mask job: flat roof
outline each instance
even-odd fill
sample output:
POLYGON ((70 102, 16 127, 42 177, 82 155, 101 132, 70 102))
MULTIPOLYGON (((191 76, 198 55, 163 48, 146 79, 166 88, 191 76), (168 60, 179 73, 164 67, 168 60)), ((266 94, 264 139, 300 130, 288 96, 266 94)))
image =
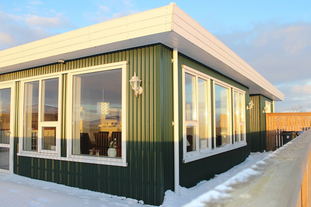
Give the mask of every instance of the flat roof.
POLYGON ((160 43, 172 48, 176 48, 179 52, 194 59, 226 76, 227 76, 248 87, 250 94, 261 94, 273 100, 280 101, 284 99, 284 94, 282 93, 254 69, 208 31, 186 13, 173 3, 166 6, 104 22, 47 38, 0 51, 0 74, 6 73, 43 65, 55 63, 60 59, 67 60, 119 50, 151 44, 160 43))

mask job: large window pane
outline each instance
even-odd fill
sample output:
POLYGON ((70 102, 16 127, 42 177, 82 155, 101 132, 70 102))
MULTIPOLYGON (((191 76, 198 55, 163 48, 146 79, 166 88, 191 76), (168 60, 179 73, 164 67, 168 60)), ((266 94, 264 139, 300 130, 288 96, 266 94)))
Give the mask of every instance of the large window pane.
POLYGON ((208 139, 207 115, 208 117, 207 108, 207 81, 199 78, 198 81, 198 108, 199 128, 199 140, 200 149, 208 148, 209 146, 208 139))
POLYGON ((241 110, 240 105, 241 107, 240 102, 240 94, 236 92, 234 92, 234 128, 235 142, 238 142, 240 139, 240 124, 241 110))
POLYGON ((42 149, 45 150, 49 150, 56 151, 56 127, 43 127, 42 130, 42 138, 43 136, 42 143, 42 149))
POLYGON ((244 101, 244 94, 234 91, 234 128, 235 142, 237 142, 245 140, 245 127, 244 114, 245 108, 244 101))
POLYGON ((197 120, 196 115, 196 95, 195 90, 196 92, 195 85, 195 77, 189 74, 185 73, 185 115, 186 120, 197 120))
POLYGON ((230 138, 228 128, 228 113, 229 115, 228 106, 228 89, 216 84, 215 85, 215 101, 216 129, 216 147, 220 147, 227 144, 230 144, 230 138))
POLYGON ((109 143, 114 140, 116 143, 117 157, 121 157, 121 143, 122 121, 122 69, 116 69, 114 70, 84 74, 73 76, 74 85, 73 92, 73 144, 72 153, 75 155, 107 156, 107 151, 109 147, 109 143))
POLYGON ((45 121, 58 121, 58 78, 54 78, 54 79, 43 80, 42 83, 42 93, 43 101, 42 106, 43 104, 42 110, 43 108, 42 120, 45 121))
POLYGON ((186 139, 187 152, 196 151, 196 127, 191 126, 187 126, 186 129, 186 133, 187 141, 186 139))
POLYGON ((11 89, 1 89, 0 92, 0 143, 3 144, 9 144, 10 140, 10 109, 11 89))
POLYGON ((1 148, 0 146, 0 169, 5 170, 9 170, 9 148, 1 148))
POLYGON ((27 151, 37 151, 37 147, 38 121, 38 103, 39 85, 39 81, 35 81, 33 82, 25 83, 24 92, 24 107, 23 134, 24 138, 23 141, 24 141, 23 145, 23 149, 27 151))
POLYGON ((240 115, 240 133, 241 141, 245 141, 245 116, 244 118, 245 110, 245 106, 244 102, 245 102, 244 98, 244 94, 239 94, 239 99, 240 115))

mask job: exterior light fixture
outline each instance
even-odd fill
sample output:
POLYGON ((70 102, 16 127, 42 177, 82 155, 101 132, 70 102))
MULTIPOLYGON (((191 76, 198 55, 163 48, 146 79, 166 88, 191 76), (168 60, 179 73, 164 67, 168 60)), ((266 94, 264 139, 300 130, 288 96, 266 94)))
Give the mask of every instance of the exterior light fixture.
POLYGON ((142 95, 143 89, 140 85, 141 81, 139 78, 140 77, 137 77, 135 72, 134 71, 134 75, 129 82, 130 82, 132 88, 135 92, 135 97, 138 97, 141 93, 142 95))
POLYGON ((62 59, 60 59, 59 58, 58 63, 64 63, 66 61, 62 59))
POLYGON ((263 113, 267 113, 268 112, 268 108, 269 107, 265 106, 263 112, 263 113))
POLYGON ((251 110, 252 109, 254 105, 253 101, 250 101, 246 108, 247 110, 251 110))

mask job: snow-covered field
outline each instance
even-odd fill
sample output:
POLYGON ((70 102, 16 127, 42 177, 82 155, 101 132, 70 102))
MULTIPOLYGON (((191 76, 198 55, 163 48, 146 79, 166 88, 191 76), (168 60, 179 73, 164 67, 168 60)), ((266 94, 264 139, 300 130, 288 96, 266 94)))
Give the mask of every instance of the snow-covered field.
MULTIPOLYGON (((108 207, 125 207, 129 206, 134 207, 145 207, 149 205, 143 205, 143 201, 139 201, 134 199, 116 196, 69 187, 63 185, 31 179, 15 175, 8 175, 0 172, 0 206, 11 207, 27 206, 34 207, 48 206, 67 207, 91 206, 108 207)), ((223 173, 208 181, 202 181, 192 188, 186 188, 180 187, 180 196, 171 191, 166 191, 164 201, 162 205, 164 207, 177 207, 185 205, 201 195, 209 191, 225 182, 242 171, 249 168, 256 163, 268 156, 270 152, 266 153, 252 153, 246 160, 246 161, 224 173, 223 173)))

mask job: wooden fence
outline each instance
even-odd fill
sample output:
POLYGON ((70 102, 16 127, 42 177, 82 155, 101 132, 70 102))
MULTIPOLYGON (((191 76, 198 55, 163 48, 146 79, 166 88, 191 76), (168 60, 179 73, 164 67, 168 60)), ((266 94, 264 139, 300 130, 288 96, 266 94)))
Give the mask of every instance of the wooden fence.
POLYGON ((311 112, 306 112, 308 113, 267 113, 266 116, 266 149, 267 151, 274 150, 275 150, 283 145, 283 141, 281 135, 282 131, 306 131, 311 128, 311 112))

